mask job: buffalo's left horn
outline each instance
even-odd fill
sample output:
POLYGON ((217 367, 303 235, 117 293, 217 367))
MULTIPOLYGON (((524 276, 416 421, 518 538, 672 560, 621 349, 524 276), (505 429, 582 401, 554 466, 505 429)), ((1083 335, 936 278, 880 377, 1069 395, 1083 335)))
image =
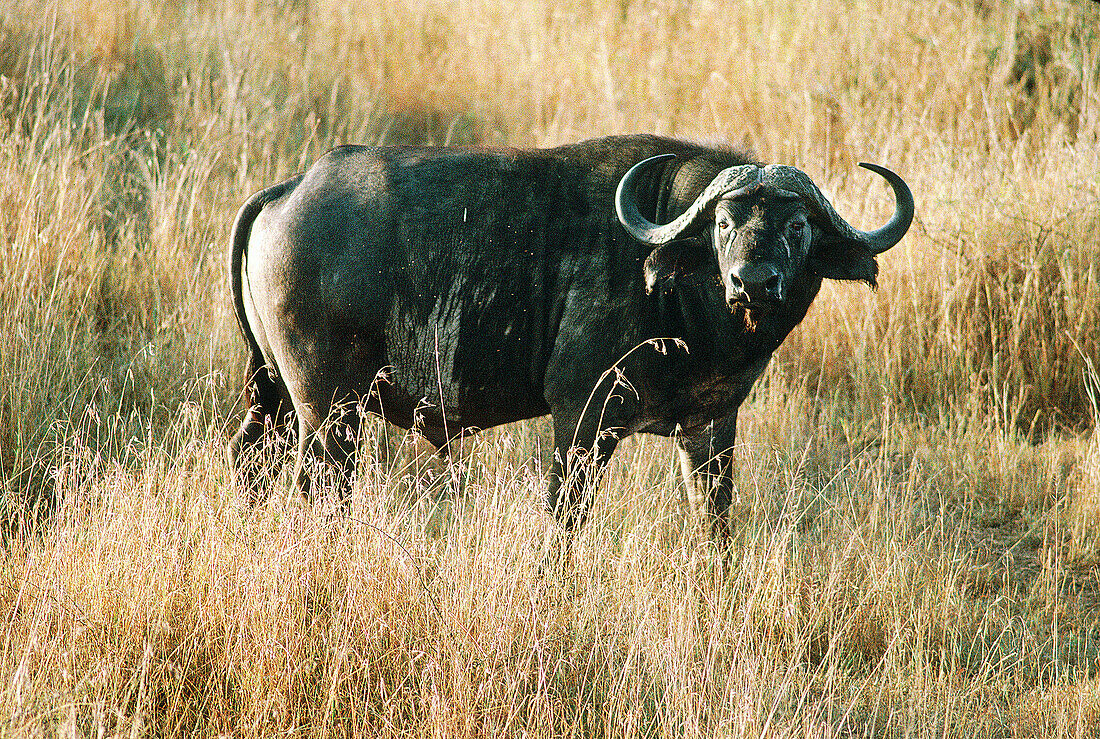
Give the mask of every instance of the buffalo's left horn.
POLYGON ((708 208, 720 198, 731 198, 746 194, 760 184, 762 167, 753 164, 730 167, 719 173, 708 185, 687 210, 668 224, 658 225, 651 222, 640 213, 634 193, 639 175, 647 168, 658 162, 676 156, 672 154, 663 154, 646 159, 633 166, 621 179, 616 190, 615 200, 616 210, 620 223, 638 241, 652 245, 661 245, 673 240, 696 225, 699 220, 707 215, 708 208))
POLYGON ((764 169, 764 183, 798 196, 818 212, 843 239, 863 245, 874 254, 880 254, 898 243, 908 230, 915 213, 915 204, 911 191, 901 177, 885 167, 868 163, 858 165, 884 177, 892 187, 896 202, 895 211, 889 222, 881 228, 868 232, 855 229, 842 218, 808 176, 796 168, 783 165, 770 165, 764 169))

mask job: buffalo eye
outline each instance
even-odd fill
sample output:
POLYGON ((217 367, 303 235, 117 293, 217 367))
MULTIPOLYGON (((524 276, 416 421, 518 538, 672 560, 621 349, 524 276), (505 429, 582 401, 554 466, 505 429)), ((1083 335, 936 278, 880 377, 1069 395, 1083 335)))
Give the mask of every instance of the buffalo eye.
POLYGON ((728 232, 731 226, 729 219, 723 216, 718 219, 717 224, 721 232, 724 233, 728 232))
POLYGON ((800 222, 794 222, 789 225, 789 234, 793 240, 801 240, 803 233, 804 224, 800 222))

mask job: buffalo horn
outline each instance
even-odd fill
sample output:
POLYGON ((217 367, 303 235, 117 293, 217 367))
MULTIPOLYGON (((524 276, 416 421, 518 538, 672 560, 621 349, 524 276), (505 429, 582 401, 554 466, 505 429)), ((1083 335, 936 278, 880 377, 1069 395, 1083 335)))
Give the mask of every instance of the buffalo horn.
POLYGON ((842 218, 808 176, 796 168, 783 165, 770 165, 765 168, 763 179, 765 184, 799 197, 823 217, 841 238, 863 245, 874 254, 880 254, 898 243, 907 231, 914 216, 915 208, 914 200, 910 190, 902 178, 890 170, 875 164, 862 163, 858 165, 883 176, 892 187, 896 202, 895 211, 889 222, 881 228, 868 232, 855 229, 842 218))
POLYGON ((731 198, 746 194, 760 184, 761 168, 756 165, 741 165, 725 169, 714 178, 688 209, 670 223, 659 225, 653 223, 640 214, 634 194, 637 180, 641 172, 655 163, 676 156, 671 154, 664 154, 646 159, 633 166, 620 180, 615 195, 616 210, 620 223, 638 241, 651 245, 660 245, 670 242, 692 228, 707 213, 707 209, 721 197, 731 198))
POLYGON ((740 165, 728 168, 718 174, 685 212, 668 224, 660 225, 649 222, 639 211, 634 194, 636 183, 642 171, 656 163, 674 156, 670 153, 649 158, 633 166, 620 180, 615 196, 616 212, 623 227, 638 241, 652 245, 668 243, 695 226, 717 199, 731 199, 750 194, 761 186, 776 190, 781 194, 800 198, 818 212, 842 238, 861 244, 875 254, 880 254, 899 242, 910 226, 915 210, 912 194, 902 178, 886 168, 871 163, 859 163, 863 167, 883 176, 893 188, 896 204, 892 218, 885 226, 870 232, 863 232, 849 225, 836 211, 818 188, 806 174, 794 167, 783 165, 740 165))

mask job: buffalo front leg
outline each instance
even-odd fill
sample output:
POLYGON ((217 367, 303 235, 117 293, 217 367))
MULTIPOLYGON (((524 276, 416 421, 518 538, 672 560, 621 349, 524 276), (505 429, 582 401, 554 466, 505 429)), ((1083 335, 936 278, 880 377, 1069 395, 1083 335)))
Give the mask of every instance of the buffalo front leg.
POLYGON ((693 519, 702 524, 702 533, 726 542, 729 536, 729 509, 732 502, 733 488, 732 468, 737 415, 736 410, 724 418, 713 421, 696 434, 679 433, 676 438, 682 474, 693 519))

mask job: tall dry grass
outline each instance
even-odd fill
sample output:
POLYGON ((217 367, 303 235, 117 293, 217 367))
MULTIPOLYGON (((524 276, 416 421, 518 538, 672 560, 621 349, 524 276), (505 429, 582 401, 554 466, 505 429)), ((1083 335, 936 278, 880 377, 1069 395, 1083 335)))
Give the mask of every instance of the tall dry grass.
POLYGON ((298 0, 244 3, 16 2, 0 8, 0 471, 5 528, 0 574, 0 732, 14 736, 366 736, 1095 736, 1100 729, 1096 668, 1100 635, 1100 456, 1096 254, 1100 245, 1100 7, 1083 1, 883 3, 644 1, 501 4, 472 0, 364 3, 298 0), (903 173, 917 195, 918 217, 905 241, 882 257, 879 291, 831 284, 783 348, 743 412, 734 543, 724 555, 696 542, 685 523, 668 442, 638 438, 620 446, 567 576, 539 577, 534 570, 547 522, 539 512, 545 421, 479 436, 457 467, 443 468, 373 424, 350 518, 300 505, 282 476, 274 503, 248 514, 234 506, 221 449, 237 417, 243 355, 229 307, 225 241, 234 211, 250 192, 299 170, 332 144, 349 141, 546 145, 633 130, 733 142, 808 170, 856 225, 873 226, 888 217, 889 194, 854 163, 877 160, 903 173))

